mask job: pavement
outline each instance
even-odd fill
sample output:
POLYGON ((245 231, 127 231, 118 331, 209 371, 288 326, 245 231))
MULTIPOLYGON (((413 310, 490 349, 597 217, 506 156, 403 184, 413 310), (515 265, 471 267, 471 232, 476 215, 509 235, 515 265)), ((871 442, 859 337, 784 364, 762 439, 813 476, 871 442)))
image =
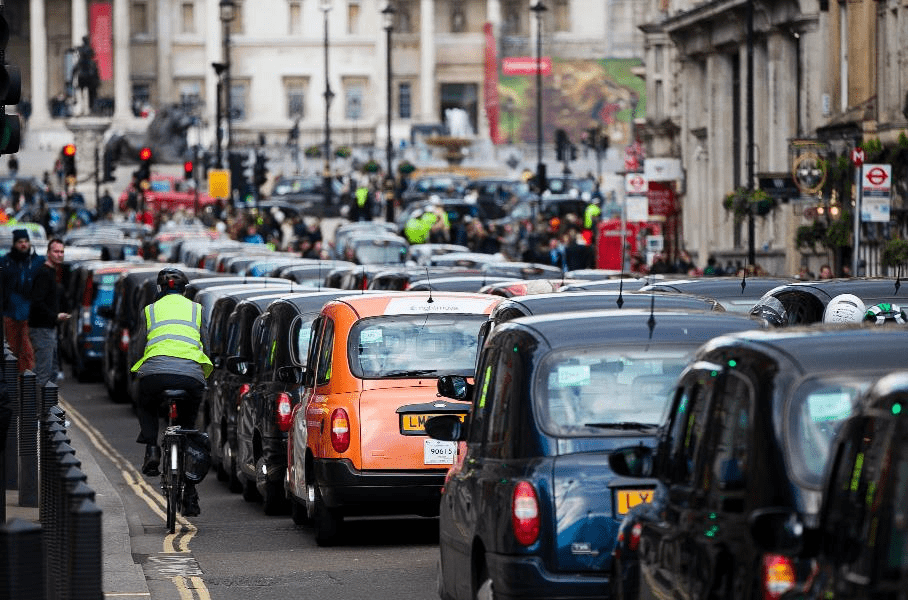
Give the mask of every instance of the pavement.
MULTIPOLYGON (((122 498, 114 485, 99 466, 94 446, 84 432, 72 423, 67 431, 71 439, 70 445, 76 450, 75 457, 81 461, 81 469, 87 477, 86 483, 95 493, 95 502, 102 511, 102 589, 105 597, 129 600, 133 598, 150 598, 149 590, 142 567, 133 560, 129 521, 122 498)), ((7 523, 13 519, 22 519, 39 524, 39 508, 19 506, 18 490, 7 490, 5 500, 7 523)))

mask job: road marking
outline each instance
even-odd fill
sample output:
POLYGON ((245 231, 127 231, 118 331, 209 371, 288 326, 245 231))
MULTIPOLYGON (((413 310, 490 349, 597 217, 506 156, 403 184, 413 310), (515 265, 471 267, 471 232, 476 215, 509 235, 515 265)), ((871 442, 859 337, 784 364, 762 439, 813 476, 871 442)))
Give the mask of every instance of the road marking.
MULTIPOLYGON (((99 452, 108 458, 119 470, 124 481, 133 491, 137 497, 141 499, 166 523, 166 502, 155 486, 148 483, 138 470, 109 443, 100 431, 95 428, 76 410, 61 398, 57 400, 66 413, 66 417, 82 431, 99 452)), ((180 530, 165 536, 163 542, 163 553, 168 554, 188 554, 190 542, 198 529, 182 515, 178 515, 177 520, 180 526, 180 530)), ((199 577, 173 576, 172 580, 183 600, 194 600, 192 589, 198 596, 198 600, 210 600, 210 595, 203 580, 199 577), (192 585, 187 585, 188 580, 192 585)), ((128 596, 151 595, 149 594, 123 594, 128 596)), ((200 568, 197 573, 187 573, 187 575, 201 574, 200 568)))

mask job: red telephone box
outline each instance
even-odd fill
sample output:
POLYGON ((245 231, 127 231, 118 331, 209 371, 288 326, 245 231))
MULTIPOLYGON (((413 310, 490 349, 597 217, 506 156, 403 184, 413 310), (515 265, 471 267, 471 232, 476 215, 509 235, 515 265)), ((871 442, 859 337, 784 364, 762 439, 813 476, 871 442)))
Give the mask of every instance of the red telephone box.
POLYGON ((641 222, 626 222, 625 227, 625 239, 626 247, 622 249, 621 236, 621 219, 612 219, 599 222, 598 228, 598 239, 596 251, 596 265, 598 269, 622 270, 622 250, 629 261, 629 257, 634 254, 644 255, 645 247, 644 235, 658 234, 662 231, 659 223, 641 222))

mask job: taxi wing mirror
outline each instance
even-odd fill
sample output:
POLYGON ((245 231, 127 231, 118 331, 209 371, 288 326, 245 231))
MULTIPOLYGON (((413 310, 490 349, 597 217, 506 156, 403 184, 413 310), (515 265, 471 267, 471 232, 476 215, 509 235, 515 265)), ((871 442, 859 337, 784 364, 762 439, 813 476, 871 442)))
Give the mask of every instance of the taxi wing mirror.
POLYGON ((804 547, 805 527, 799 514, 789 508, 781 507, 770 507, 754 510, 748 519, 751 536, 758 547, 767 552, 788 555, 798 555, 804 547))
POLYGON ((610 453, 608 457, 609 466, 616 474, 631 477, 650 477, 653 473, 653 449, 645 446, 634 446, 632 447, 620 448, 610 453))
POLYGON ((302 384, 306 378, 306 368, 292 365, 290 366, 284 366, 277 369, 277 378, 280 382, 296 384, 302 384))
POLYGON ((473 385, 467 382, 465 377, 457 375, 444 375, 439 378, 437 384, 437 391, 440 396, 457 400, 466 400, 472 396, 473 385))
POLYGON ((254 365, 244 357, 240 356, 231 356, 226 359, 226 369, 232 374, 244 376, 252 376, 254 373, 254 365))
POLYGON ((425 426, 426 434, 431 438, 444 441, 465 441, 467 428, 458 415, 440 415, 426 419, 425 426))

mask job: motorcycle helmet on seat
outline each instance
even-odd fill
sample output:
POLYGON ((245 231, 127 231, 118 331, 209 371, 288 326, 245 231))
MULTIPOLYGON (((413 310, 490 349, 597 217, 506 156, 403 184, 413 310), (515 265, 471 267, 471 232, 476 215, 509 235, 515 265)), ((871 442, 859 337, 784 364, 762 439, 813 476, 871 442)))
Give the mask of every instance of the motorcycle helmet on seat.
POLYGON ((858 297, 852 294, 840 294, 831 299, 824 311, 823 320, 824 323, 859 323, 863 319, 866 312, 866 307, 863 301, 858 297))
POLYGON ((888 303, 879 303, 868 308, 864 317, 864 321, 873 323, 877 325, 883 325, 889 323, 904 324, 908 323, 908 315, 899 305, 888 303))
POLYGON ((159 272, 157 278, 157 284, 160 294, 165 294, 174 293, 183 294, 189 282, 187 276, 179 269, 172 267, 166 267, 159 272))
POLYGON ((750 311, 750 316, 754 318, 758 318, 763 320, 773 327, 781 327, 788 324, 788 317, 787 312, 782 302, 773 296, 767 296, 759 301, 750 311))

